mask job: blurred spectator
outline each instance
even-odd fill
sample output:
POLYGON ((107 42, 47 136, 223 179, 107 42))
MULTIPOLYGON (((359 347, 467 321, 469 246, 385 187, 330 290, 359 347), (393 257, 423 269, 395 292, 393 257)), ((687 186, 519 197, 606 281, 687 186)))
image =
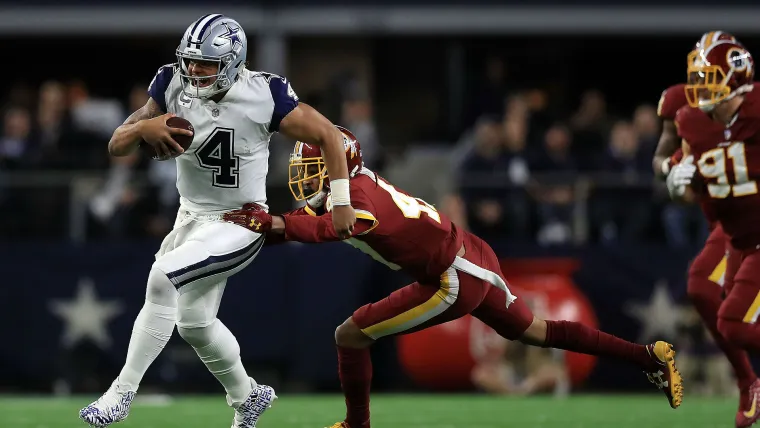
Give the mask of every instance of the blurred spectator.
POLYGON ((19 169, 29 164, 33 149, 33 145, 31 139, 31 119, 30 112, 26 109, 22 107, 12 107, 5 111, 3 122, 3 133, 0 139, 0 166, 4 169, 19 169))
POLYGON ((476 124, 472 150, 465 158, 460 166, 459 174, 465 182, 461 193, 468 209, 467 217, 470 226, 476 234, 482 234, 489 236, 498 235, 502 228, 503 220, 502 190, 486 188, 481 186, 494 178, 494 174, 506 168, 505 159, 503 155, 500 128, 500 124, 491 118, 483 118, 476 124), (475 182, 474 186, 468 184, 468 182, 475 182))
POLYGON ((116 238, 125 236, 128 226, 130 212, 137 202, 139 194, 131 184, 134 168, 140 158, 140 152, 137 151, 128 156, 111 158, 111 166, 106 180, 101 189, 91 200, 89 206, 91 215, 95 221, 95 233, 109 237, 116 238), (97 233, 98 229, 103 233, 97 233))
POLYGON ((61 151, 61 141, 69 131, 70 125, 68 119, 65 87, 58 81, 49 81, 42 84, 38 98, 37 121, 36 138, 39 145, 42 165, 49 167, 58 167, 64 162, 65 155, 61 151))
POLYGON ((361 144, 363 160, 368 168, 375 170, 382 168, 383 160, 383 152, 378 140, 373 116, 372 103, 367 89, 363 87, 360 83, 354 80, 348 86, 345 90, 340 124, 353 132, 361 144))
MULTIPOLYGON (((583 159, 591 159, 603 150, 605 141, 610 129, 610 119, 607 110, 606 100, 603 93, 597 90, 588 90, 582 96, 580 104, 578 108, 571 118, 570 123, 576 144, 574 151, 577 155, 583 159)), ((584 163, 584 167, 590 166, 584 163)))
POLYGON ((651 154, 642 150, 640 146, 640 140, 632 124, 626 121, 617 121, 612 128, 608 147, 600 162, 599 170, 608 172, 609 176, 622 174, 621 180, 600 179, 600 185, 611 181, 612 187, 603 186, 597 188, 594 195, 596 222, 599 228, 599 235, 602 242, 609 243, 618 241, 629 242, 640 241, 649 222, 652 208, 651 203, 652 195, 651 188, 648 184, 651 179, 651 154), (624 192, 619 191, 625 181, 635 186, 624 192), (635 187, 641 177, 647 177, 646 187, 635 187))
POLYGON ((653 153, 659 140, 660 132, 660 121, 657 115, 656 108, 651 105, 645 104, 637 107, 633 115, 633 126, 638 137, 641 148, 647 155, 653 153))
POLYGON ((528 179, 528 170, 524 155, 524 125, 520 125, 519 118, 510 124, 501 124, 491 117, 485 117, 480 119, 476 126, 472 150, 466 156, 459 167, 459 175, 464 182, 461 192, 467 208, 467 217, 469 225, 476 234, 489 238, 504 236, 517 237, 526 237, 529 219, 527 203, 522 187, 528 179))
POLYGON ((619 121, 614 124, 610 133, 609 143, 605 151, 598 169, 604 171, 621 173, 625 176, 630 177, 634 179, 642 175, 648 177, 652 175, 651 166, 651 153, 641 146, 641 139, 632 124, 626 121, 619 121))
POLYGON ((504 62, 501 58, 494 56, 486 58, 483 76, 477 79, 472 93, 474 94, 466 125, 470 125, 477 121, 481 116, 488 115, 498 116, 504 112, 504 102, 510 91, 506 79, 506 67, 504 62))
POLYGON ((568 128, 562 124, 556 124, 547 130, 544 136, 543 150, 534 157, 530 166, 531 172, 543 174, 541 178, 533 181, 532 193, 538 204, 538 216, 540 221, 538 238, 539 242, 546 244, 559 243, 567 243, 572 237, 571 225, 574 197, 572 184, 578 171, 577 163, 572 152, 572 136, 568 128))
POLYGON ((90 97, 88 89, 85 83, 81 81, 75 81, 69 84, 69 99, 72 116, 74 124, 79 130, 92 132, 104 138, 110 138, 115 128, 121 125, 126 117, 121 103, 114 99, 99 99, 90 97))

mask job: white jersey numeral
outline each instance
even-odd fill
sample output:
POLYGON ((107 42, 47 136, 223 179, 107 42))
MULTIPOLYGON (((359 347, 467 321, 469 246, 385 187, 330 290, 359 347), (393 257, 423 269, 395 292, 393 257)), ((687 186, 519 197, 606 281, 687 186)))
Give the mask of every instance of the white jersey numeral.
POLYGON ((440 215, 434 207, 421 199, 412 197, 403 193, 399 192, 396 188, 382 180, 378 179, 378 185, 390 194, 394 202, 406 218, 419 219, 422 213, 425 213, 430 218, 438 223, 441 223, 440 215))
POLYGON ((727 147, 720 147, 705 152, 699 157, 698 166, 701 175, 706 178, 713 178, 717 181, 707 185, 708 192, 712 198, 722 199, 728 197, 731 193, 735 197, 745 196, 758 193, 756 181, 749 180, 749 176, 746 157, 745 146, 743 142, 733 142, 727 147), (728 175, 726 166, 727 158, 731 160, 733 164, 734 174, 734 181, 731 185, 728 175))
POLYGON ((239 188, 239 157, 235 155, 234 142, 234 130, 227 128, 218 128, 214 129, 207 139, 201 144, 196 152, 196 156, 201 167, 212 170, 212 185, 216 187, 231 188, 239 188))

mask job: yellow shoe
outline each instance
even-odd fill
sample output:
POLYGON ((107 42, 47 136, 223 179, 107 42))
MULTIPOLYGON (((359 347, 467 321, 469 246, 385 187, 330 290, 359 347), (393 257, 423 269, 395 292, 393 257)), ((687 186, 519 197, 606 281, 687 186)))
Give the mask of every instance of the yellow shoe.
POLYGON ((675 351, 672 345, 666 342, 658 341, 653 344, 647 345, 647 350, 654 363, 655 370, 645 372, 649 380, 665 393, 671 407, 674 409, 681 405, 683 398, 683 381, 675 363, 675 351))
MULTIPOLYGON (((329 427, 330 428, 350 428, 350 426, 345 422, 338 422, 329 427)), ((326 428, 328 428, 327 426, 326 428)))

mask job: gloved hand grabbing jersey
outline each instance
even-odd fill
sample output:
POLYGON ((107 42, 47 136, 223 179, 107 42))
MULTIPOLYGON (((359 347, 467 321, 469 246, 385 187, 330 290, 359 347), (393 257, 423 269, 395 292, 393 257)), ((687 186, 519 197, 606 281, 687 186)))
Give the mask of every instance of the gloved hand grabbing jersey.
POLYGON ((671 169, 666 180, 666 184, 671 197, 682 197, 686 190, 686 186, 690 185, 696 171, 696 167, 693 162, 693 156, 689 155, 671 169))
POLYGON ((250 230, 262 234, 272 230, 272 216, 268 213, 259 205, 255 203, 247 203, 241 209, 232 211, 225 213, 223 217, 225 221, 231 222, 237 224, 250 230))

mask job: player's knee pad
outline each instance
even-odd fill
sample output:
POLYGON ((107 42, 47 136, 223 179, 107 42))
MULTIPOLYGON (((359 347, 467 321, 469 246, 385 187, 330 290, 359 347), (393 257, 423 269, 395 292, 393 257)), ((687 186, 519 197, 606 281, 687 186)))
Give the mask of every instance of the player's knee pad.
POLYGON ((177 323, 177 329, 181 337, 190 345, 194 348, 201 348, 209 345, 214 342, 218 334, 218 320, 214 320, 206 325, 192 325, 177 323))
POLYGON ((169 307, 177 307, 177 303, 179 294, 173 283, 169 279, 165 273, 154 265, 151 269, 148 278, 146 294, 146 300, 152 303, 169 307))

